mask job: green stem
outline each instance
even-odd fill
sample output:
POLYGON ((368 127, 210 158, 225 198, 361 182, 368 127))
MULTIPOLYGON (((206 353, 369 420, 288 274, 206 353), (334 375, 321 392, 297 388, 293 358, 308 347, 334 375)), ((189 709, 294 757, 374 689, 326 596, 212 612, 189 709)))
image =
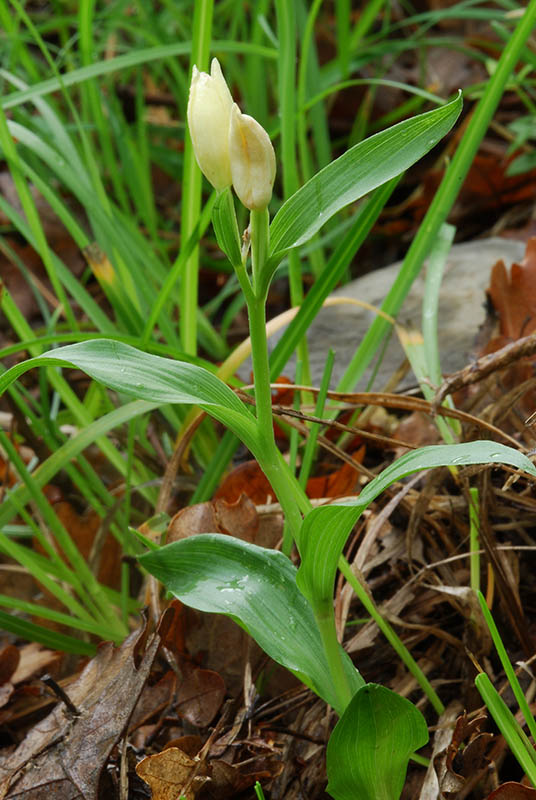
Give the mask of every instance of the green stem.
POLYGON ((289 480, 290 472, 285 467, 275 442, 273 425, 269 365, 268 360, 264 298, 255 298, 248 303, 248 309, 255 392, 256 410, 260 447, 259 462, 280 502, 291 529, 294 540, 298 539, 302 517, 293 487, 293 481, 289 480))
POLYGON ((324 613, 320 613, 315 609, 315 617, 319 629, 331 676, 339 705, 339 712, 342 713, 352 699, 352 694, 343 665, 342 656, 342 649, 337 637, 333 607, 332 602, 330 607, 326 609, 324 613))
POLYGON ((474 592, 480 591, 480 548, 479 525, 479 490, 475 487, 469 488, 470 502, 469 508, 470 526, 470 585, 474 592))
MULTIPOLYGON (((267 210, 251 213, 251 242, 253 287, 254 297, 250 297, 247 303, 248 307, 259 445, 258 460, 280 503, 294 540, 298 545, 302 519, 301 506, 305 513, 310 509, 310 505, 296 479, 283 459, 276 445, 273 426, 271 390, 266 331, 265 304, 265 294, 262 290, 262 273, 268 250, 268 226, 269 220, 267 210)), ((337 638, 332 601, 329 607, 313 608, 321 636, 340 710, 344 710, 351 699, 351 692, 344 670, 341 648, 337 638)))
POLYGON ((267 208, 260 210, 252 210, 250 218, 250 233, 251 247, 252 269, 252 281, 253 289, 256 299, 262 302, 264 308, 266 298, 262 280, 262 270, 267 259, 269 247, 269 213, 267 208))

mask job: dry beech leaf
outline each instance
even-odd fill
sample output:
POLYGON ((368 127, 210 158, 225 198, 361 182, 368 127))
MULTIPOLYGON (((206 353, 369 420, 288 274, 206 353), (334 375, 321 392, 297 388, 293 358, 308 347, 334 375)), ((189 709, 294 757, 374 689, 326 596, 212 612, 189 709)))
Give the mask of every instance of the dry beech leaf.
MULTIPOLYGON (((431 420, 429 416, 423 412, 417 411, 411 413, 398 424, 392 438, 403 441, 416 447, 420 447, 432 444, 436 444, 438 440, 438 430, 435 424, 431 420)), ((395 458, 399 457, 408 451, 408 447, 400 446, 395 449, 395 458)))
POLYGON ((220 708, 224 698, 226 690, 224 681, 218 673, 212 670, 198 668, 192 670, 186 675, 184 680, 179 687, 176 709, 180 716, 198 727, 205 727, 211 723, 220 708))
POLYGON ((184 508, 175 515, 170 522, 168 529, 167 544, 195 534, 212 532, 227 534, 251 543, 255 543, 259 525, 259 521, 254 503, 245 493, 241 493, 239 497, 231 501, 221 498, 184 508))
MULTIPOLYGON (((258 777, 266 777, 257 773, 253 775, 242 773, 235 767, 222 760, 215 760, 210 762, 208 766, 211 779, 203 788, 201 800, 225 800, 236 797, 240 793, 254 784, 258 777)), ((268 778, 273 776, 268 773, 268 778)))
MULTIPOLYGON (((230 502, 224 497, 182 509, 172 519, 168 528, 167 542, 170 543, 196 534, 216 532, 234 536, 236 538, 265 547, 274 548, 282 537, 283 522, 280 514, 258 514, 254 502, 244 492, 237 499, 230 502)), ((268 488, 262 496, 268 499, 271 490, 268 488)), ((258 469, 256 462, 250 462, 258 469)), ((267 488, 269 483, 264 478, 267 488)))
POLYGON ((258 778, 273 778, 281 766, 278 762, 272 771, 266 769, 249 773, 243 773, 236 767, 221 760, 214 760, 210 762, 201 762, 192 757, 178 747, 173 745, 156 755, 145 758, 136 767, 136 772, 151 788, 153 800, 178 800, 179 796, 191 800, 227 800, 236 796, 253 785, 258 778))
POLYGON ((508 782, 501 785, 490 794, 485 800, 536 800, 536 789, 524 785, 516 782, 508 782))
POLYGON ((454 701, 440 718, 438 727, 434 736, 433 753, 418 800, 436 800, 460 792, 464 787, 467 780, 486 768, 488 761, 484 755, 493 736, 480 730, 487 719, 484 715, 469 721, 466 713, 458 714, 461 707, 459 701, 454 701))
POLYGON ((193 758, 199 753, 203 745, 203 741, 201 737, 197 735, 190 734, 181 736, 166 743, 166 749, 173 747, 178 748, 186 754, 193 758))
POLYGON ((150 671, 160 643, 158 633, 151 637, 142 654, 139 645, 145 641, 146 631, 132 633, 118 649, 108 642, 100 646, 96 656, 88 663, 77 680, 68 687, 67 694, 80 713, 76 716, 60 701, 50 714, 34 726, 14 751, 0 759, 0 798, 8 797, 19 800, 49 800, 53 791, 63 800, 93 800, 97 797, 100 774, 112 749, 124 731, 150 671), (24 769, 31 763, 32 769, 24 769))
POLYGON ((157 754, 146 757, 136 765, 136 772, 141 779, 150 786, 152 793, 152 800, 176 800, 180 795, 189 800, 194 800, 198 791, 207 780, 205 775, 195 775, 194 771, 201 765, 177 747, 171 747, 157 754), (185 786, 189 787, 184 791, 185 786))
POLYGON ((173 670, 168 670, 156 684, 150 685, 146 684, 137 703, 129 723, 129 732, 133 731, 155 718, 169 706, 173 699, 175 692, 177 679, 173 670))

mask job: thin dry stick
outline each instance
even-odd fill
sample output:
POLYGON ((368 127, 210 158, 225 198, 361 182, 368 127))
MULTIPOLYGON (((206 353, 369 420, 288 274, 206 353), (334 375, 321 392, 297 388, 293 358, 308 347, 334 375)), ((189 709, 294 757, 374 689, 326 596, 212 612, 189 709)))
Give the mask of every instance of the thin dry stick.
POLYGON ((434 399, 434 410, 439 411, 439 406, 446 396, 464 387, 478 382, 494 372, 501 370, 513 363, 525 357, 531 356, 536 353, 536 332, 505 346, 496 352, 483 356, 463 369, 453 374, 443 382, 434 399))
MULTIPOLYGON (((329 391, 327 394, 330 399, 340 401, 352 406, 357 405, 367 406, 372 405, 400 410, 421 411, 430 415, 437 414, 455 419, 490 432, 499 437, 518 450, 524 450, 521 444, 514 438, 490 423, 466 412, 442 406, 435 408, 434 404, 421 398, 382 392, 364 392, 348 393, 329 391)), ((302 385, 282 384, 272 384, 272 388, 279 388, 299 390, 306 388, 314 394, 320 390, 316 387, 303 387, 302 385)), ((331 420, 321 420, 325 424, 329 424, 331 420)))

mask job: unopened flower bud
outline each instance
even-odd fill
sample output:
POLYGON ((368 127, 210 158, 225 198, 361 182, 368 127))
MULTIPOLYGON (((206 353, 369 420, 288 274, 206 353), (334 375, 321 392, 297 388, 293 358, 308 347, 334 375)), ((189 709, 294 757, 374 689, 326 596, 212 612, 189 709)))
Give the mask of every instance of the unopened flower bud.
POLYGON ((232 107, 229 137, 229 147, 232 182, 236 193, 243 204, 250 210, 262 210, 267 206, 271 199, 276 170, 276 163, 274 150, 268 134, 260 124, 252 117, 242 113, 235 103, 232 107))
POLYGON ((194 66, 190 88, 187 115, 190 134, 196 159, 200 169, 217 191, 221 191, 232 184, 229 151, 228 135, 233 100, 221 70, 218 60, 214 58, 211 64, 211 75, 200 71, 194 66))

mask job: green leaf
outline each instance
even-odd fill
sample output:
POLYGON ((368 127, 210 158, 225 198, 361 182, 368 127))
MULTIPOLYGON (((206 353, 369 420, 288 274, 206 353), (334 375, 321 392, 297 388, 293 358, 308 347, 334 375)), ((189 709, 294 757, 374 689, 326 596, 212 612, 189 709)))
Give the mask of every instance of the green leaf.
POLYGON ((327 753, 328 793, 336 800, 397 800, 402 792, 409 759, 413 752, 428 742, 428 729, 423 716, 413 704, 385 687, 370 683, 361 688, 355 695, 334 730, 328 744, 327 753))
POLYGON ((486 706, 516 759, 535 787, 536 785, 536 770, 534 749, 529 739, 514 716, 485 673, 479 673, 475 679, 475 684, 486 706))
POLYGON ((307 241, 337 212, 395 176, 401 173, 427 153, 452 127, 458 117, 462 107, 461 92, 456 99, 446 105, 397 124, 360 142, 319 172, 284 203, 274 218, 270 230, 270 255, 275 265, 286 251, 307 241))
POLYGON ((338 562, 348 536, 364 509, 383 491, 394 482, 421 470, 450 465, 500 463, 512 465, 536 477, 536 468, 524 454, 504 445, 489 441, 478 441, 464 444, 429 446, 407 453, 395 461, 367 485, 356 498, 313 509, 304 519, 299 538, 300 553, 302 561, 297 578, 298 586, 317 610, 329 607, 332 603, 334 580, 338 562))
POLYGON ((240 237, 239 233, 231 190, 228 188, 219 194, 215 202, 212 214, 212 222, 217 241, 220 248, 227 256, 233 266, 240 265, 242 260, 240 237))
POLYGON ((0 377, 0 394, 20 375, 32 367, 56 365, 76 367, 111 389, 151 402, 157 402, 162 405, 169 403, 181 403, 198 405, 235 432, 252 452, 256 453, 257 447, 256 425, 253 418, 245 406, 228 386, 208 370, 193 364, 177 361, 146 353, 121 342, 108 339, 100 339, 64 346, 14 366, 0 377))
MULTIPOLYGON (((49 629, 7 613, 0 611, 0 625, 2 629, 11 633, 24 640, 38 642, 51 649, 60 651, 93 656, 96 650, 95 645, 49 629)), ((77 623, 73 617, 73 626, 77 623)))
MULTIPOLYGON (((340 713, 330 677, 319 632, 310 606, 296 586, 296 570, 288 558, 280 552, 259 547, 228 536, 209 533, 190 537, 138 557, 142 566, 158 579, 183 603, 204 612, 222 613, 234 619, 250 634, 270 657, 290 670, 340 713)), ((344 665, 350 687, 353 693, 363 686, 363 680, 343 650, 344 665)))

